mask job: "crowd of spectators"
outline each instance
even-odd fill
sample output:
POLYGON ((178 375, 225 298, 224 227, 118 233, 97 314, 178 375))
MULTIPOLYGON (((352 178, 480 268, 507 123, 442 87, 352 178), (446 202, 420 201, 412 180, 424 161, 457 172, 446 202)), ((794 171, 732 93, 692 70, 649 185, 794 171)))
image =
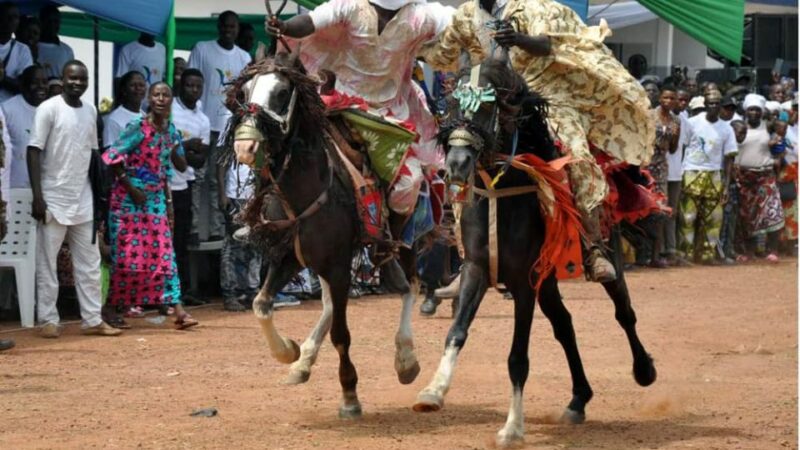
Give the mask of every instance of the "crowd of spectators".
MULTIPOLYGON (((88 87, 88 70, 59 37, 60 11, 55 5, 44 6, 36 17, 21 17, 17 5, 0 2, 0 117, 5 151, 0 151, 2 199, 8 200, 8 189, 29 189, 33 192, 32 215, 38 220, 36 266, 38 316, 41 336, 56 339, 62 332, 56 299, 71 292, 80 305, 83 333, 115 337, 131 325, 124 319, 143 316, 149 307, 174 316, 177 330, 198 324, 182 306, 204 304, 207 300, 191 291, 190 251, 206 242, 220 243, 220 286, 225 311, 246 311, 260 285, 266 270, 256 249, 236 239, 234 216, 253 193, 253 172, 242 164, 218 165, 221 135, 231 113, 224 106, 225 88, 251 60, 255 31, 230 10, 217 16, 217 39, 196 43, 187 61, 176 57, 171 89, 166 83, 166 48, 147 33, 120 49, 114 68, 114 101, 109 111, 99 112, 80 98, 88 87), (101 161, 112 168, 103 176, 101 161)), ((734 264, 761 258, 777 263, 781 252, 795 253, 797 242, 797 100, 794 79, 776 76, 769 85, 755 90, 739 84, 724 85, 674 77, 663 81, 645 74, 646 68, 635 62, 630 71, 636 73, 653 104, 652 117, 657 129, 649 171, 655 189, 673 213, 632 225, 625 233, 636 255, 631 262, 657 268, 701 263, 734 264)), ((443 243, 436 243, 419 265, 427 288, 421 314, 433 315, 439 302, 433 291, 458 270, 457 251, 443 243)), ((442 110, 456 82, 452 74, 437 74, 428 99, 432 109, 442 110)), ((371 272, 361 254, 353 268, 361 287, 372 290, 371 272)), ((305 293, 319 288, 309 271, 285 292, 305 293)), ((1 272, 0 292, 12 285, 8 272, 1 272)), ((298 304, 292 295, 281 295, 277 306, 298 304)), ((5 222, 0 216, 0 234, 5 235, 5 222)), ((13 344, 0 340, 0 351, 13 344)))

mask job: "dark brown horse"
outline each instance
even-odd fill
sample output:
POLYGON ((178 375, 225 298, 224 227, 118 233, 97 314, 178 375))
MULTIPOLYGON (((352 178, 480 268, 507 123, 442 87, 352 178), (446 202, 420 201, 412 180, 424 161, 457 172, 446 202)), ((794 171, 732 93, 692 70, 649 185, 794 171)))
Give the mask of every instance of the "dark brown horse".
MULTIPOLYGON (((555 337, 563 347, 572 378, 572 397, 562 419, 575 424, 585 420, 585 407, 593 394, 583 368, 570 315, 562 300, 555 275, 551 274, 540 281, 536 272, 531 280, 530 273, 538 259, 545 239, 545 222, 536 193, 530 193, 497 199, 497 234, 499 253, 499 277, 514 297, 514 334, 508 361, 508 370, 514 392, 506 424, 497 435, 499 444, 509 444, 523 439, 523 421, 522 394, 529 370, 528 349, 535 302, 538 294, 540 308, 551 323, 555 337), (533 289, 541 281, 538 293, 533 289)), ((476 87, 486 92, 494 91, 495 101, 483 101, 470 118, 456 112, 442 133, 447 152, 446 167, 450 183, 466 186, 474 179, 475 187, 487 189, 475 172, 480 164, 493 178, 498 172, 494 156, 531 153, 547 161, 555 158, 557 154, 546 125, 546 103, 541 97, 529 91, 523 79, 509 68, 504 61, 487 61, 482 64, 476 87)), ((474 201, 464 205, 461 220, 461 230, 466 259, 462 270, 458 309, 446 340, 445 351, 438 369, 429 385, 419 393, 414 409, 418 411, 435 411, 443 407, 445 394, 449 390, 458 353, 465 344, 469 328, 490 283, 489 224, 488 199, 476 196, 474 201)), ((656 380, 656 372, 652 360, 637 336, 635 316, 622 272, 618 233, 613 233, 612 246, 618 279, 603 285, 615 305, 617 320, 626 333, 633 356, 633 372, 636 382, 645 387, 656 380)), ((497 190, 531 185, 531 179, 525 171, 508 168, 497 184, 497 190)), ((483 96, 471 95, 475 100, 483 96)))
MULTIPOLYGON (((340 357, 339 376, 343 392, 339 415, 345 419, 361 416, 361 407, 356 393, 357 373, 349 354, 350 340, 346 314, 347 310, 351 260, 361 248, 361 227, 351 181, 333 145, 332 128, 317 90, 319 81, 307 75, 295 56, 282 54, 273 59, 266 59, 246 69, 229 93, 229 108, 235 111, 230 127, 228 148, 236 149, 226 157, 258 168, 262 183, 255 197, 244 209, 240 217, 251 229, 250 240, 263 245, 271 263, 264 285, 254 300, 253 309, 274 357, 282 363, 292 363, 288 383, 301 383, 307 381, 322 340, 329 329, 332 342, 340 357), (273 298, 276 294, 303 266, 309 267, 321 277, 323 312, 316 326, 301 347, 278 332, 274 324, 273 298)), ((414 353, 411 325, 412 309, 419 286, 415 271, 415 254, 412 249, 401 249, 399 257, 391 259, 382 268, 382 278, 402 294, 403 303, 400 323, 396 336, 395 370, 401 383, 407 384, 415 380, 420 368, 414 353)))

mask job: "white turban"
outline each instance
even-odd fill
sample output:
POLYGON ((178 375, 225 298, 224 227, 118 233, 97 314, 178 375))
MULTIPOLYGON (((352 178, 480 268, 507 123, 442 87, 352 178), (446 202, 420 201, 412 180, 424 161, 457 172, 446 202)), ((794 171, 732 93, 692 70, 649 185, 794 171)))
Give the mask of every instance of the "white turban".
POLYGON ((409 4, 418 3, 426 3, 426 0, 369 0, 369 2, 374 4, 384 9, 392 11, 398 10, 405 6, 409 4))
POLYGON ((772 113, 780 111, 781 107, 780 103, 776 101, 766 101, 765 106, 766 110, 772 113))
POLYGON ((766 105, 766 100, 763 96, 756 94, 748 94, 745 98, 743 104, 743 109, 746 110, 752 107, 757 107, 763 111, 766 105))

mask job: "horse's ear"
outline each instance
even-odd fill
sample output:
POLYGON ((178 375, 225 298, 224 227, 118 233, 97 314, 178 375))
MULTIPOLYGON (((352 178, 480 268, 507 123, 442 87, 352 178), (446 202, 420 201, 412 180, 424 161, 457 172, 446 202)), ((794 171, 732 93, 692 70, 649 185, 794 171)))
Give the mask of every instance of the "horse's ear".
POLYGON ((255 60, 256 62, 260 62, 266 59, 267 57, 267 49, 263 42, 258 42, 257 48, 255 54, 255 60))

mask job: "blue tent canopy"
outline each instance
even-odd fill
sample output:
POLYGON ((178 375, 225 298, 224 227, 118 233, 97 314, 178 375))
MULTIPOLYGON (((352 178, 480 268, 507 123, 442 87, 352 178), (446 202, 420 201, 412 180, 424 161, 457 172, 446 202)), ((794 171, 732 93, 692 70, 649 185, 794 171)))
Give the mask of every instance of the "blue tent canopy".
POLYGON ((586 21, 587 17, 589 0, 558 0, 558 2, 568 6, 578 13, 581 18, 586 21))
POLYGON ((106 0, 102 1, 94 0, 60 0, 56 2, 51 2, 44 0, 14 0, 24 13, 34 13, 47 3, 55 3, 74 8, 95 16, 112 21, 133 29, 155 35, 164 35, 172 6, 174 0, 106 0))

